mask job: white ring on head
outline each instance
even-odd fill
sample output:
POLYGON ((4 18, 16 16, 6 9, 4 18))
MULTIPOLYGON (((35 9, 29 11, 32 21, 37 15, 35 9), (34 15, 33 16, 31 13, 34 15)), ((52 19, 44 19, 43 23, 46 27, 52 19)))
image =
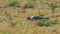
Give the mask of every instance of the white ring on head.
POLYGON ((32 19, 34 16, 31 16, 32 19))

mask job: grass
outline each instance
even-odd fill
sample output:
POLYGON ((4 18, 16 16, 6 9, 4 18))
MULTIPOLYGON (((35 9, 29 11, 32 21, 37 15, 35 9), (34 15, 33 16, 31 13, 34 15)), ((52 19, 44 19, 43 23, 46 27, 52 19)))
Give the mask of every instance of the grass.
POLYGON ((0 22, 6 21, 8 19, 6 17, 2 16, 0 16, 0 22))
MULTIPOLYGON (((25 13, 19 12, 16 9, 14 10, 13 7, 1 8, 1 10, 0 11, 2 11, 0 12, 0 16, 3 16, 6 17, 6 21, 5 21, 5 18, 1 17, 1 19, 0 20, 2 20, 3 22, 0 22, 0 34, 60 34, 60 31, 59 30, 60 30, 60 24, 59 24, 60 23, 59 21, 60 21, 60 18, 52 18, 50 17, 50 19, 49 20, 43 20, 37 24, 36 25, 40 25, 40 24, 43 24, 43 26, 36 26, 36 27, 33 27, 33 25, 35 25, 35 21, 27 21, 25 20, 28 16, 33 16, 33 15, 42 15, 43 13, 44 17, 49 17, 51 15, 51 10, 49 9, 48 10, 45 9, 45 7, 44 7, 45 5, 42 8, 44 8, 44 9, 37 9, 37 11, 35 9, 24 9, 26 11, 25 13), (14 17, 14 18, 9 19, 10 17, 14 17), (7 9, 6 11, 5 9, 7 9), (16 18, 15 16, 17 16, 16 18), (56 29, 59 29, 59 30, 56 29), (46 12, 48 12, 46 13, 46 12), (9 14, 11 14, 9 15, 9 14), (7 17, 7 16, 9 16, 7 17), (56 25, 54 26, 54 25, 56 25), (40 12, 41 11, 41 12, 40 12), (55 29, 55 30, 54 29, 55 29), (53 31, 52 31, 53 30, 53 31), (57 31, 57 32, 56 32, 57 31)), ((13 4, 13 3, 17 3, 15 4, 15 7, 17 4, 23 4, 23 3, 26 3, 24 1, 27 1, 27 0, 21 0, 21 3, 19 3, 20 1, 19 0, 16 0, 17 2, 15 2, 15 0, 11 0, 8 2, 8 4, 13 4), (12 2, 10 3, 10 2, 12 2)), ((30 0, 31 3, 33 5, 35 1, 35 0, 30 0), (32 3, 33 2, 33 3, 32 3)), ((58 12, 59 10, 56 9, 57 11, 56 14, 60 12, 58 12)), ((39 2, 38 1, 36 5, 40 5, 38 4, 39 2)), ((45 0, 42 0, 43 2, 45 2, 45 0)), ((3 4, 0 3, 0 5, 2 5, 3 6, 3 4)), ((28 5, 30 4, 27 2, 28 5)), ((6 2, 9 0, 6 0, 6 2)), ((3 2, 2 3, 7 4, 3 2)), ((57 3, 60 3, 60 2, 57 2, 57 3)), ((41 3, 42 6, 43 4, 41 3)), ((51 1, 51 0, 49 2, 51 1)), ((37 1, 37 0, 36 0, 37 1)), ((0 1, 1 2, 1 1, 0 1)), ((47 1, 48 2, 48 1, 47 1)), ((54 1, 55 2, 55 1, 54 1)), ((24 5, 25 5, 25 4, 24 5)), ((5 6, 5 5, 4 5, 5 6)), ((51 8, 51 7, 50 7, 51 8)), ((55 9, 54 9, 55 10, 55 9)))
POLYGON ((11 27, 13 27, 17 24, 16 23, 10 20, 10 22, 9 22, 11 27))
POLYGON ((10 18, 8 22, 9 22, 11 27, 15 27, 17 23, 16 23, 15 19, 11 18, 10 18))
POLYGON ((25 4, 24 9, 27 8, 34 8, 34 4, 36 0, 29 0, 28 3, 25 4))
POLYGON ((6 16, 9 16, 8 12, 5 10, 5 12, 4 12, 6 16))
POLYGON ((16 7, 19 3, 19 0, 9 0, 9 4, 7 5, 12 6, 16 7))
POLYGON ((52 12, 52 17, 54 17, 54 16, 56 5, 55 3, 51 3, 50 5, 52 12))
POLYGON ((50 22, 52 21, 48 20, 42 20, 42 21, 37 23, 37 25, 42 26, 50 26, 51 25, 50 22))
POLYGON ((17 23, 22 26, 23 25, 23 21, 22 20, 18 20, 17 23))
POLYGON ((51 26, 58 24, 59 22, 59 20, 57 19, 53 20, 41 20, 41 21, 36 23, 36 25, 41 26, 48 26, 46 27, 51 26))
POLYGON ((8 31, 8 33, 5 31, 4 30, 2 34, 10 34, 8 31))
POLYGON ((16 25, 18 25, 22 26, 23 25, 23 21, 21 20, 16 20, 12 18, 10 18, 8 22, 9 22, 11 27, 16 27, 16 25))
POLYGON ((40 16, 44 16, 41 12, 40 10, 42 9, 38 8, 37 7, 39 17, 40 16))

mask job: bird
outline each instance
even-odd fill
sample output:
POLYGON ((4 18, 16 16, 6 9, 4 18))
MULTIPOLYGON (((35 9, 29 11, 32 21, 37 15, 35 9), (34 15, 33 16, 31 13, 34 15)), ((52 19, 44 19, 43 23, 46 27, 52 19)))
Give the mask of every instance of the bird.
POLYGON ((50 19, 42 16, 30 16, 26 18, 28 19, 26 20, 33 21, 35 22, 32 22, 36 24, 32 26, 34 27, 33 28, 37 26, 44 26, 44 24, 40 22, 42 21, 40 20, 45 20, 50 19))
POLYGON ((33 20, 31 21, 38 20, 44 19, 48 19, 50 18, 46 18, 41 16, 31 16, 26 18, 28 19, 26 20, 33 20))

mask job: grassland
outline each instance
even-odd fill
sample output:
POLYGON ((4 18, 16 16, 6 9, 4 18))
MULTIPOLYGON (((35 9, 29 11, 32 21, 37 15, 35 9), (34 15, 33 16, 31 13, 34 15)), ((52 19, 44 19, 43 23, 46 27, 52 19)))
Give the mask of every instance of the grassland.
MULTIPOLYGON (((30 0, 30 2, 28 3, 29 0, 16 0, 16 3, 15 1, 14 3, 15 0, 0 0, 0 34, 60 34, 60 0, 37 0, 33 2, 34 1, 30 0), (50 19, 48 20, 53 20, 57 19, 59 21, 57 23, 59 24, 55 24, 47 27, 45 26, 39 26, 33 27, 33 25, 36 25, 34 21, 26 21, 26 18, 29 16, 33 16, 34 15, 44 15, 44 17, 49 17, 50 19), (29 5, 30 4, 31 4, 35 7, 33 8, 29 8, 23 9, 26 3, 29 5), (58 7, 53 10, 51 10, 50 3, 53 3, 57 5, 57 6, 58 7), (54 17, 53 19, 52 16, 52 11, 54 11, 53 15, 54 17), (15 4, 17 5, 12 5, 15 4), (32 1, 33 3, 31 3, 32 1), (34 3, 34 2, 35 2, 36 3, 34 3)), ((56 21, 55 20, 55 22, 56 22, 56 21)), ((45 23, 45 22, 44 21, 44 23, 45 23)))

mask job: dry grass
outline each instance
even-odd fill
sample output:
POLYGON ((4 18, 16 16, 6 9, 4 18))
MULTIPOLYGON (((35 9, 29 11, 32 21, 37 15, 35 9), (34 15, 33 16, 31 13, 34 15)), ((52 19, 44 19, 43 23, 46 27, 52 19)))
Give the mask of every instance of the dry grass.
MULTIPOLYGON (((32 21, 26 21, 26 19, 28 16, 38 15, 38 10, 37 9, 25 9, 26 12, 24 13, 24 12, 22 12, 22 10, 20 8, 19 9, 16 7, 15 10, 14 7, 9 7, 9 6, 7 6, 8 0, 0 0, 0 16, 7 17, 5 18, 6 20, 2 20, 2 21, 0 21, 0 34, 60 34, 60 24, 53 25, 48 27, 44 26, 42 28, 41 26, 36 26, 36 27, 33 27, 33 25, 35 25, 35 22, 32 21), (16 22, 16 24, 14 24, 15 26, 12 25, 13 27, 11 27, 11 23, 15 23, 16 22), (12 18, 9 20, 10 17, 12 18), (12 22, 10 23, 10 22, 12 22), (18 22, 17 21, 18 21, 18 22)), ((60 0, 49 0, 47 1, 47 0, 42 0, 43 3, 42 2, 40 6, 41 6, 41 10, 40 10, 42 14, 44 14, 44 17, 49 17, 51 20, 54 20, 55 18, 51 18, 51 9, 49 7, 46 6, 46 4, 45 4, 46 2, 54 2, 57 3, 58 8, 57 7, 54 14, 55 16, 59 16, 57 19, 60 21, 60 12, 59 11, 60 11, 59 5, 60 6, 60 2, 59 2, 60 0)), ((19 5, 24 6, 25 5, 25 3, 27 3, 28 0, 22 0, 22 1, 21 0, 19 5), (24 3, 24 2, 26 2, 24 3)), ((38 1, 36 3, 37 6, 39 5, 38 1)), ((60 22, 59 23, 60 23, 60 22)))

